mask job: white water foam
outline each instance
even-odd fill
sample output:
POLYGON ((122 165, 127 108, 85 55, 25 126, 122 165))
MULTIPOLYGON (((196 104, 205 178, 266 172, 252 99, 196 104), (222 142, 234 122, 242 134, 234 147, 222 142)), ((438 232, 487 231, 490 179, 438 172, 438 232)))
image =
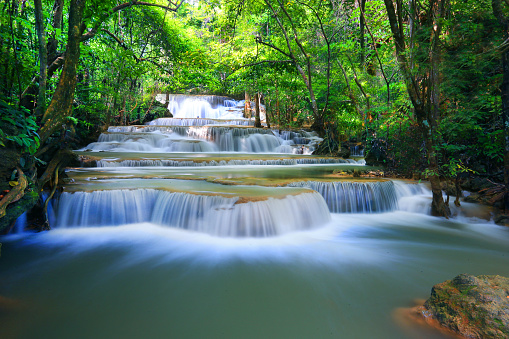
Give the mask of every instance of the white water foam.
POLYGON ((138 189, 136 190, 113 190, 86 192, 62 193, 57 208, 57 224, 55 228, 113 226, 133 223, 148 222, 226 237, 262 237, 278 235, 292 231, 314 228, 327 223, 330 217, 326 203, 318 193, 306 193, 295 195, 289 195, 281 199, 270 198, 266 200, 235 204, 238 198, 227 198, 220 196, 208 196, 184 193, 175 193, 151 189, 138 189))

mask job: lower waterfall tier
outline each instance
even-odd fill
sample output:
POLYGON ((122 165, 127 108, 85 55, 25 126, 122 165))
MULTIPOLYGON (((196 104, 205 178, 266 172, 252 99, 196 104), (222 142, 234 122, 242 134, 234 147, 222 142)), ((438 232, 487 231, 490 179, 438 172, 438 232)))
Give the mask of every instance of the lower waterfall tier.
POLYGON ((271 198, 264 200, 241 203, 239 197, 230 198, 214 195, 201 195, 178 192, 170 192, 152 189, 139 189, 137 190, 111 190, 87 192, 63 193, 60 198, 56 207, 56 228, 112 226, 134 223, 147 222, 225 237, 264 237, 280 235, 288 232, 315 228, 325 224, 330 220, 330 214, 326 203, 318 193, 311 192, 287 196, 279 199, 271 198))
POLYGON ((398 197, 393 181, 387 181, 360 182, 340 181, 328 182, 314 181, 306 181, 302 182, 295 182, 288 185, 290 187, 300 187, 309 188, 318 192, 324 197, 331 212, 336 213, 370 213, 392 211, 398 209, 398 197))

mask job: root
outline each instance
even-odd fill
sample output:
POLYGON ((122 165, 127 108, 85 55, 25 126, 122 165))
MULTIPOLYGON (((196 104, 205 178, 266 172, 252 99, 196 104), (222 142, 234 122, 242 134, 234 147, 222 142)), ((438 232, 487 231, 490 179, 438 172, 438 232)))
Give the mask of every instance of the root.
POLYGON ((17 201, 23 197, 25 193, 24 192, 28 185, 28 182, 21 168, 17 167, 18 177, 18 184, 11 189, 3 198, 0 202, 0 219, 6 215, 6 209, 8 205, 17 201))

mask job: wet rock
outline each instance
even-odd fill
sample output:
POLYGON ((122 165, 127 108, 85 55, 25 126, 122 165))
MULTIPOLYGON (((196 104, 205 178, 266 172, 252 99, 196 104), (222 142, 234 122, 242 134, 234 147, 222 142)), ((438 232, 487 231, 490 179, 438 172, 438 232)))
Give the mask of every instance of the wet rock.
POLYGON ((14 149, 10 148, 4 148, 0 147, 0 180, 4 181, 9 181, 12 171, 19 163, 20 159, 20 152, 14 149))
POLYGON ((343 145, 341 149, 337 151, 337 156, 342 158, 344 159, 348 159, 350 157, 351 153, 350 148, 349 149, 348 145, 343 145))
POLYGON ((385 158, 381 155, 376 152, 370 151, 365 155, 365 157, 366 165, 371 166, 381 166, 385 165, 385 158))
POLYGON ((489 188, 494 186, 493 182, 492 182, 486 178, 476 177, 474 177, 467 180, 462 183, 462 188, 469 191, 476 192, 477 192, 483 189, 489 188))
POLYGON ((470 203, 477 203, 482 204, 489 205, 488 199, 480 194, 478 193, 471 193, 471 194, 465 197, 464 200, 465 202, 470 203))
POLYGON ((463 197, 463 193, 460 188, 459 192, 458 190, 457 190, 455 182, 452 180, 441 181, 442 190, 448 195, 451 196, 455 196, 459 195, 459 197, 463 197))
POLYGON ((150 108, 143 117, 140 117, 140 122, 152 121, 153 120, 157 118, 164 117, 173 117, 173 114, 168 110, 167 105, 160 102, 156 100, 154 100, 154 101, 150 108))
POLYGON ((509 338, 509 278, 496 275, 494 276, 460 274, 455 278, 436 285, 432 289, 431 296, 424 305, 423 315, 437 320, 441 326, 453 331, 467 338, 509 338))
POLYGON ((419 180, 423 179, 423 178, 420 172, 413 172, 412 175, 412 179, 415 180, 419 180))
POLYGON ((500 214, 495 217, 494 222, 499 225, 505 226, 509 226, 509 215, 505 214, 500 214))

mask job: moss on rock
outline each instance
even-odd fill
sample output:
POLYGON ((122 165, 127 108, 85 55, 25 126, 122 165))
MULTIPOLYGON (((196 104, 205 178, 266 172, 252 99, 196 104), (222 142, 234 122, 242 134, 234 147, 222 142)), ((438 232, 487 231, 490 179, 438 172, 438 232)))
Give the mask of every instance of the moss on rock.
POLYGON ((467 338, 501 338, 509 338, 509 278, 498 276, 476 276, 461 274, 455 278, 436 285, 432 289, 431 296, 424 304, 425 309, 443 326, 467 338))
POLYGON ((39 198, 39 193, 31 189, 25 191, 25 193, 22 198, 18 201, 14 203, 9 205, 6 210, 6 215, 0 219, 0 233, 8 232, 13 225, 16 219, 20 216, 26 211, 30 210, 37 202, 39 198))

